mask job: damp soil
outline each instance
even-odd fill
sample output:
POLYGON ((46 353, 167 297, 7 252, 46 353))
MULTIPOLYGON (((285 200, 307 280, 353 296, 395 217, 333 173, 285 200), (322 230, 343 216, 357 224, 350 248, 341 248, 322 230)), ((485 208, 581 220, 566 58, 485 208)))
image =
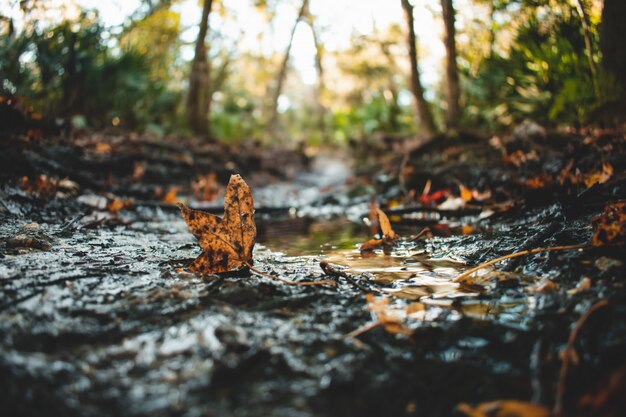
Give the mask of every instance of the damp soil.
MULTIPOLYGON (((624 250, 616 247, 547 252, 504 262, 482 272, 472 286, 457 284, 453 278, 470 267, 505 254, 540 247, 590 242, 592 219, 600 213, 605 202, 624 198, 623 166, 613 160, 617 179, 580 194, 523 195, 524 201, 511 210, 494 214, 490 206, 453 211, 396 206, 412 183, 426 182, 413 170, 393 183, 388 172, 372 182, 354 180, 350 160, 327 154, 292 165, 294 158, 284 152, 284 169, 277 170, 263 152, 254 148, 238 154, 219 145, 203 145, 201 156, 174 144, 108 136, 72 141, 37 142, 4 138, 6 156, 0 210, 0 406, 8 416, 123 416, 452 416, 458 404, 517 398, 553 407, 559 385, 564 384, 565 415, 618 416, 624 409, 624 387, 610 384, 626 367, 626 300, 624 250), (221 200, 205 203, 193 200, 188 179, 212 169, 223 184, 232 171, 250 176, 257 209, 258 240, 254 254, 255 269, 294 281, 336 280, 336 285, 292 286, 255 274, 211 276, 193 274, 184 269, 200 250, 175 207, 155 197, 158 187, 179 186, 180 197, 219 214, 221 200), (361 220, 366 217, 373 189, 389 208, 394 226, 403 239, 393 250, 362 257, 357 246, 372 236, 361 220), (424 310, 402 322, 405 332, 392 333, 380 325, 351 338, 349 334, 377 320, 368 307, 367 294, 388 299, 391 309, 420 303, 424 310), (44 198, 19 188, 19 177, 36 173, 77 181, 79 190, 44 198), (576 338, 576 362, 564 378, 560 374, 562 353, 575 323, 600 299, 610 304, 591 316, 576 338), (112 195, 134 198, 134 205, 113 214, 105 208, 112 195), (320 261, 329 262, 344 275, 328 277, 320 267, 320 261), (145 164, 145 178, 132 180, 136 164, 145 164), (474 232, 463 236, 461 225, 471 224, 474 232), (432 233, 417 237, 426 225, 432 233), (97 152, 102 141, 112 147, 97 152)), ((484 174, 493 190, 505 183, 506 175, 490 164, 453 164, 439 176, 454 183, 459 178, 476 179, 484 174)), ((491 146, 473 142, 465 144, 481 155, 492 153, 491 146)), ((616 145, 612 152, 623 157, 623 135, 616 145)))

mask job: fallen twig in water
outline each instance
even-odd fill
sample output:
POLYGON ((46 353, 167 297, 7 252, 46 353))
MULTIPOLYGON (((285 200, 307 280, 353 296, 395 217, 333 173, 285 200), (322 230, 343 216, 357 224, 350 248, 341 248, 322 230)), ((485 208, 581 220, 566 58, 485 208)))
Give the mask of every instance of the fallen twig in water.
POLYGON ((569 245, 559 246, 544 248, 539 248, 527 250, 522 251, 500 257, 484 263, 468 270, 463 273, 454 279, 453 282, 467 282, 469 277, 475 272, 501 261, 509 259, 538 253, 548 251, 566 250, 577 249, 582 249, 589 246, 586 244, 581 244, 579 245, 569 245))

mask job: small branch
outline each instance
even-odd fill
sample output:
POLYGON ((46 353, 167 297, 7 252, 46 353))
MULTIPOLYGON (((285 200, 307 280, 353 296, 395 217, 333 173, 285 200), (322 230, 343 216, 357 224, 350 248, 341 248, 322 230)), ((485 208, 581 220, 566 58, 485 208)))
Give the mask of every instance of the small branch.
POLYGON ((544 248, 539 248, 528 250, 518 252, 500 257, 482 264, 467 271, 466 271, 454 279, 453 282, 463 282, 468 281, 468 278, 475 272, 501 261, 514 258, 538 253, 548 251, 566 250, 577 249, 582 249, 587 247, 587 244, 582 244, 578 245, 571 245, 559 246, 544 248))
POLYGON ((353 331, 345 335, 344 336, 345 339, 355 338, 365 333, 382 325, 384 324, 380 321, 377 321, 370 323, 360 327, 353 331))
POLYGON ((554 416, 558 417, 562 416, 563 408, 563 403, 566 386, 566 382, 570 359, 574 350, 574 344, 581 329, 586 322, 593 313, 600 309, 608 306, 609 302, 606 300, 600 300, 590 307, 585 314, 584 313, 576 323, 569 336, 567 344, 563 354, 564 355, 560 369, 555 401, 555 405, 553 411, 554 416))
POLYGON ((332 280, 326 280, 310 282, 296 282, 292 281, 270 274, 266 273, 255 268, 249 263, 246 263, 247 267, 253 272, 259 275, 267 277, 272 279, 277 280, 289 285, 306 286, 310 286, 323 285, 327 284, 336 285, 336 282, 332 280))

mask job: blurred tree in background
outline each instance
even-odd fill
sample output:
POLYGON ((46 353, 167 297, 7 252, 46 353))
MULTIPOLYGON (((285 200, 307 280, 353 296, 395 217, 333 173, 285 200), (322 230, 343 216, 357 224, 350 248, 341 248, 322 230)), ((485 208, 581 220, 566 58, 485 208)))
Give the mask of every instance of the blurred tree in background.
POLYGON ((353 31, 349 44, 327 48, 329 30, 311 10, 315 1, 289 0, 250 0, 249 9, 265 25, 256 32, 238 17, 236 5, 218 0, 197 2, 194 27, 183 27, 181 20, 182 1, 144 0, 137 12, 128 16, 122 25, 106 26, 98 13, 70 2, 10 1, 9 13, 0 16, 0 95, 19 96, 25 105, 38 112, 70 121, 78 128, 115 127, 156 134, 194 133, 231 141, 252 139, 304 143, 363 141, 387 135, 433 135, 445 121, 448 128, 490 132, 508 129, 526 118, 548 126, 579 126, 591 123, 614 125, 623 122, 626 55, 623 51, 625 4, 622 0, 405 0, 395 3, 400 20, 380 26, 372 22, 370 31, 353 31), (426 14, 440 22, 442 55, 437 82, 427 81, 420 61, 430 53, 415 35, 420 26, 410 19, 426 14), (305 80, 291 62, 292 41, 297 30, 307 31, 316 49, 310 60, 318 81, 305 80), (279 22, 276 17, 286 9, 292 14, 289 39, 281 38, 282 46, 266 48, 279 22), (196 34, 193 42, 184 34, 189 30, 196 34), (249 43, 256 35, 258 48, 249 43))

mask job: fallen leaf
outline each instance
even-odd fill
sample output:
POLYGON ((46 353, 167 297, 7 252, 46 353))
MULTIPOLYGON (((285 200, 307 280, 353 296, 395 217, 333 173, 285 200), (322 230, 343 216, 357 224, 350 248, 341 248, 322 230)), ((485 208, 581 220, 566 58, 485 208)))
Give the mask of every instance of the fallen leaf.
POLYGON ((21 189, 30 194, 35 195, 45 200, 49 200, 55 197, 59 188, 60 179, 51 178, 45 175, 39 175, 32 178, 25 176, 20 179, 18 183, 21 189))
POLYGON ((597 183, 602 184, 606 182, 610 179, 613 174, 613 168, 611 164, 607 163, 603 163, 601 171, 594 171, 587 174, 584 179, 584 182, 587 187, 591 187, 593 185, 597 183))
POLYGON ((500 401, 486 402, 473 407, 463 402, 456 407, 458 411, 468 417, 551 417, 551 412, 547 408, 541 405, 528 402, 513 400, 502 400, 500 401))
POLYGON ((473 199, 473 195, 471 190, 466 187, 462 185, 459 186, 460 192, 460 196, 463 201, 468 202, 472 200, 473 199))
POLYGON ((542 173, 536 176, 525 180, 524 182, 524 186, 529 189, 534 190, 542 189, 547 187, 552 184, 552 178, 545 173, 542 173))
POLYGON ((593 219, 592 223, 594 231, 592 238, 592 246, 623 246, 626 242, 626 202, 619 202, 606 205, 603 213, 599 216, 593 219))
POLYGON ((111 213, 116 213, 125 208, 131 207, 134 205, 134 201, 130 198, 126 199, 115 197, 107 203, 106 210, 110 212, 111 213))
POLYGON ((392 228, 389 220, 385 213, 377 207, 376 211, 381 232, 383 236, 381 239, 372 239, 363 243, 360 247, 361 255, 383 247, 390 248, 398 240, 398 236, 392 228))
POLYGON ((252 255, 256 237, 256 226, 254 220, 254 210, 253 199, 249 188, 240 175, 232 175, 226 188, 224 214, 222 218, 203 211, 190 209, 181 203, 177 204, 190 231, 197 239, 203 251, 192 263, 190 270, 201 273, 212 274, 244 269, 253 263, 252 255))
POLYGON ((171 187, 166 195, 163 197, 162 201, 166 203, 170 203, 172 204, 176 202, 177 198, 177 188, 175 187, 171 187))
POLYGON ((381 209, 377 209, 378 218, 382 234, 384 238, 395 239, 396 235, 392 228, 389 220, 385 213, 381 209))

